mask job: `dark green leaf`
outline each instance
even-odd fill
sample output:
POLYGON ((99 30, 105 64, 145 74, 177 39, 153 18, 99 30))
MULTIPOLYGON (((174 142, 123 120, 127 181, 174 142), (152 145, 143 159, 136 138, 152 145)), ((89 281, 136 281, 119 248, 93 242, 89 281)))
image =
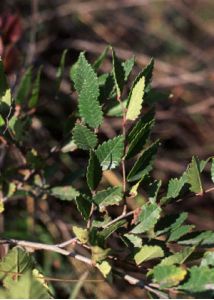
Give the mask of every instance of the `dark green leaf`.
POLYGON ((29 94, 31 88, 32 80, 32 67, 28 68, 22 77, 17 90, 16 101, 16 103, 21 104, 23 104, 29 94))
POLYGON ((99 161, 94 151, 90 151, 90 155, 89 162, 88 164, 86 178, 87 176, 87 183, 89 187, 92 191, 96 189, 99 184, 100 181, 102 177, 102 169, 100 165, 99 161))
POLYGON ((145 150, 136 162, 133 167, 129 173, 127 178, 129 182, 135 181, 142 178, 143 177, 149 173, 152 169, 152 165, 155 155, 157 152, 159 144, 159 141, 157 141, 154 143, 149 147, 145 150))
POLYGON ((74 82, 77 91, 79 95, 79 111, 80 115, 83 119, 90 127, 97 128, 102 122, 103 118, 103 114, 98 100, 99 96, 99 85, 97 76, 91 65, 89 64, 84 55, 84 53, 81 53, 77 62, 74 67, 71 71, 71 77, 74 82))
POLYGON ((37 73, 37 75, 32 87, 32 94, 28 102, 28 107, 31 108, 35 108, 38 104, 40 88, 40 82, 42 67, 40 67, 37 73))
POLYGON ((154 109, 150 109, 144 116, 143 115, 140 119, 134 126, 128 134, 127 139, 128 143, 130 144, 142 128, 144 128, 146 124, 150 123, 154 121, 154 117, 155 113, 154 109))
POLYGON ((118 99, 120 99, 123 88, 124 83, 125 73, 124 69, 121 63, 116 56, 114 51, 115 50, 111 49, 112 50, 113 66, 113 75, 115 83, 116 90, 118 99))
POLYGON ((98 141, 97 138, 96 134, 93 133, 90 129, 83 125, 78 124, 77 123, 72 132, 73 136, 73 140, 79 149, 87 150, 94 149, 96 146, 98 141))
POLYGON ((139 131, 138 132, 135 137, 132 141, 128 149, 128 151, 126 155, 126 159, 132 158, 140 152, 141 152, 146 143, 148 139, 152 128, 154 124, 153 120, 152 122, 148 123, 139 131))
POLYGON ((118 205, 120 201, 121 201, 123 196, 121 187, 111 187, 107 189, 106 190, 100 191, 93 197, 93 202, 97 205, 101 207, 104 207, 110 205, 118 205))
POLYGON ((97 150, 95 152, 99 160, 103 170, 106 170, 113 169, 118 166, 122 158, 124 150, 124 139, 122 135, 121 135, 111 139, 98 146, 97 150))
POLYGON ((95 62, 94 61, 93 67, 95 70, 99 69, 103 62, 106 58, 108 54, 110 48, 108 45, 99 56, 95 62))
POLYGON ((90 198, 83 194, 82 194, 78 196, 77 196, 75 200, 77 207, 78 210, 81 214, 84 219, 84 220, 88 220, 88 219, 90 215, 91 208, 92 202, 91 203, 90 198))

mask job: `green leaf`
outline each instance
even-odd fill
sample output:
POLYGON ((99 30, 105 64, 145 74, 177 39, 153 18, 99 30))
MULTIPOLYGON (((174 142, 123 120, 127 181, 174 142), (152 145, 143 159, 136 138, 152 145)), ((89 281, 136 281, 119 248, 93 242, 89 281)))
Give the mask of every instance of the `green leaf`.
POLYGON ((32 87, 32 94, 28 102, 28 107, 31 108, 35 108, 37 106, 39 98, 40 86, 40 82, 42 67, 40 67, 37 73, 37 75, 32 87))
POLYGON ((166 194, 167 199, 173 198, 174 199, 178 197, 183 187, 186 182, 185 181, 185 177, 183 176, 182 175, 179 179, 177 178, 170 179, 169 184, 168 182, 167 196, 166 194))
POLYGON ((178 252, 163 259, 162 260, 159 265, 174 265, 179 264, 179 265, 184 263, 189 256, 194 252, 195 248, 196 247, 187 247, 185 248, 179 252, 178 252))
MULTIPOLYGON (((188 213, 184 212, 180 214, 176 219, 175 221, 175 216, 171 215, 171 216, 166 216, 164 220, 165 221, 165 219, 169 219, 169 217, 171 217, 173 220, 169 225, 165 227, 164 225, 164 227, 159 230, 156 231, 156 235, 161 235, 170 231, 172 232, 177 229, 181 227, 181 226, 187 218, 188 217, 188 213)), ((165 226, 165 222, 164 223, 165 226)))
POLYGON ((75 200, 77 207, 78 211, 80 212, 84 219, 84 220, 88 220, 90 215, 91 207, 92 203, 89 198, 89 197, 85 196, 87 195, 82 194, 78 196, 77 196, 75 200))
POLYGON ((126 159, 132 158, 140 152, 141 152, 149 137, 152 126, 153 128, 154 123, 153 121, 149 123, 148 123, 137 133, 135 137, 132 141, 128 149, 128 151, 126 155, 126 159))
POLYGON ((65 61, 68 50, 69 49, 65 49, 63 52, 61 57, 59 66, 57 70, 56 76, 57 82, 56 80, 57 91, 59 90, 62 80, 64 74, 65 66, 65 61))
POLYGON ((148 203, 150 204, 146 204, 142 207, 142 211, 139 216, 138 219, 139 224, 131 230, 131 233, 139 234, 140 233, 146 232, 154 227, 160 217, 161 208, 155 203, 152 204, 148 203))
POLYGON ((28 272, 21 276, 21 277, 19 281, 13 284, 13 286, 9 291, 9 298, 16 299, 50 299, 52 298, 49 293, 48 289, 36 278, 33 276, 31 272, 28 272))
POLYGON ((97 263, 96 266, 98 268, 105 278, 107 278, 108 277, 110 273, 112 268, 108 261, 102 261, 101 263, 97 263))
POLYGON ((127 81, 130 74, 134 66, 135 62, 135 57, 133 56, 132 58, 128 59, 124 62, 122 64, 125 74, 124 80, 127 81))
POLYGON ((212 159, 211 170, 211 177, 213 184, 214 182, 214 158, 212 159))
POLYGON ((17 90, 16 99, 16 103, 21 104, 23 104, 30 92, 32 81, 32 67, 29 67, 26 71, 22 77, 17 90))
POLYGON ((180 239, 183 236, 190 232, 195 226, 193 225, 184 225, 182 226, 181 226, 171 231, 168 239, 168 242, 176 241, 180 239))
POLYGON ((206 267, 210 266, 214 267, 214 252, 212 251, 208 251, 206 252, 205 252, 201 262, 201 266, 206 267))
POLYGON ((89 236, 88 230, 80 227, 78 226, 73 226, 72 228, 73 232, 79 241, 84 244, 88 242, 89 236))
POLYGON ((208 247, 213 247, 214 245, 214 232, 212 231, 204 231, 204 232, 197 233, 199 232, 194 232, 190 234, 185 236, 183 239, 178 241, 179 244, 184 245, 198 245, 208 247))
POLYGON ((58 186, 50 189, 50 194, 55 197, 61 200, 64 200, 69 201, 74 200, 79 196, 79 192, 77 190, 70 186, 58 186))
POLYGON ((214 268, 203 267, 199 267, 195 266, 190 269, 190 276, 188 281, 182 285, 181 284, 180 289, 190 292, 194 293, 203 292, 210 290, 214 290, 214 268))
POLYGON ((137 265, 138 265, 145 261, 151 260, 157 258, 163 257, 164 255, 164 253, 160 246, 152 246, 144 245, 140 250, 140 251, 135 254, 134 259, 137 265))
POLYGON ((8 83, 6 75, 5 75, 3 63, 1 57, 0 60, 0 92, 0 103, 3 102, 10 106, 12 102, 12 98, 10 89, 8 83))
POLYGON ((142 128, 143 128, 149 123, 154 122, 154 119, 155 113, 154 109, 150 109, 145 115, 141 117, 139 121, 136 122, 130 132, 128 133, 127 138, 128 143, 130 144, 142 128))
POLYGON ((137 248, 141 248, 142 246, 142 239, 139 237, 133 234, 124 234, 124 237, 130 241, 133 245, 133 246, 137 248))
POLYGON ((191 162, 188 168, 186 173, 187 175, 187 181, 190 185, 190 190, 194 193, 199 194, 203 194, 203 189, 200 174, 200 167, 199 162, 197 158, 193 157, 191 162))
POLYGON ((153 272, 153 278, 154 282, 160 284, 160 288, 169 288, 175 286, 177 286, 185 277, 187 273, 187 271, 180 267, 177 267, 173 265, 169 265, 163 266, 157 265, 159 266, 154 267, 153 272))
POLYGON ((95 70, 99 69, 103 62, 106 58, 108 54, 110 47, 111 46, 107 46, 99 56, 96 60, 93 65, 93 67, 95 70))
POLYGON ((98 186, 100 181, 102 177, 102 169, 100 165, 99 161, 94 151, 90 151, 90 153, 89 164, 88 164, 86 177, 87 179, 87 183, 90 189, 90 190, 94 191, 97 187, 98 186))
POLYGON ((119 203, 122 199, 123 198, 122 189, 121 187, 111 187, 105 190, 101 191, 99 191, 93 198, 93 202, 97 205, 103 207, 110 205, 118 205, 119 203))
POLYGON ((136 162, 133 167, 129 173, 127 178, 129 182, 135 181, 142 178, 143 177, 149 173, 152 169, 152 165, 155 155, 157 152, 159 144, 159 141, 157 141, 154 143, 149 147, 145 150, 136 162))
POLYGON ((33 259, 32 258, 28 252, 19 247, 14 247, 13 249, 9 251, 7 255, 1 260, 0 265, 0 280, 3 280, 3 283, 6 288, 13 289, 16 280, 17 282, 19 278, 19 276, 18 275, 14 275, 14 273, 24 273, 28 271, 33 269, 34 265, 33 259), (10 273, 6 274, 8 273, 6 272, 12 272, 10 273), (4 272, 1 271, 3 270, 4 272))
POLYGON ((97 150, 95 152, 99 160, 103 170, 106 170, 113 169, 118 166, 122 158, 124 151, 124 137, 121 135, 109 140, 98 146, 97 150))
POLYGON ((117 57, 116 58, 115 51, 112 49, 114 48, 111 48, 112 52, 113 64, 113 76, 115 83, 116 90, 117 94, 117 98, 120 99, 123 88, 124 83, 125 73, 124 69, 121 63, 117 57))
POLYGON ((128 106, 126 115, 126 119, 134 121, 139 115, 141 111, 144 93, 145 83, 145 78, 144 76, 140 78, 139 78, 137 82, 135 82, 135 84, 132 89, 129 97, 128 106))
POLYGON ((77 62, 71 72, 71 77, 74 81, 75 87, 79 95, 79 111, 80 115, 83 119, 90 127, 97 128, 102 122, 103 118, 103 114, 98 100, 99 96, 99 85, 97 76, 91 65, 89 64, 84 55, 84 53, 81 53, 77 62))
POLYGON ((77 123, 72 132, 73 136, 74 143, 76 144, 79 149, 88 150, 93 149, 96 147, 97 143, 98 142, 97 137, 90 129, 83 125, 78 124, 77 123))

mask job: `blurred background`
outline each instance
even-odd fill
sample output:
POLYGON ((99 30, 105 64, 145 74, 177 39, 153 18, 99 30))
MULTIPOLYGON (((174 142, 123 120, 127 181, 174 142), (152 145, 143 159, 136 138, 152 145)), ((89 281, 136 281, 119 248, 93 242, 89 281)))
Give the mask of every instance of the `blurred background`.
MULTIPOLYGON (((155 64, 153 80, 153 87, 163 94, 157 98, 156 125, 153 133, 153 137, 160 137, 162 145, 155 163, 154 177, 163 180, 165 185, 170 177, 179 177, 191 160, 192 154, 204 159, 214 154, 214 14, 214 0, 88 0, 84 1, 70 0, 1 0, 0 5, 0 53, 3 57, 6 70, 14 90, 22 72, 31 64, 37 67, 43 64, 41 102, 37 115, 42 124, 40 133, 35 137, 40 148, 45 150, 47 137, 54 146, 60 139, 62 134, 61 130, 64 121, 73 111, 75 102, 71 94, 71 87, 69 79, 69 68, 76 60, 80 51, 85 50, 90 61, 94 61, 109 43, 114 46, 118 57, 124 60, 134 55, 136 59, 134 74, 144 67, 154 56, 155 64), (65 75, 61 85, 60 96, 60 101, 56 101, 53 91, 53 82, 63 49, 69 49, 66 60, 65 75)), ((189 220, 197 225, 199 229, 214 229, 214 195, 192 198, 168 207, 169 212, 174 210, 179 211, 185 210, 189 212, 189 220)), ((120 281, 116 288, 112 288, 109 284, 104 283, 83 285, 78 297, 94 297, 101 298, 105 288, 105 297, 113 298, 142 297, 142 291, 137 288, 125 287, 120 281)), ((108 121, 103 131, 103 137, 113 137, 120 125, 117 120, 108 121)), ((57 283, 56 287, 58 295, 65 298, 70 292, 70 287, 64 283, 57 283)), ((209 176, 205 169, 204 181, 205 189, 211 186, 209 176)), ((54 261, 56 270, 62 268, 60 258, 56 256, 54 261)), ((103 71, 110 70, 110 59, 103 66, 103 71)), ((81 274, 86 274, 78 266, 74 278, 81 274)), ((48 228, 50 235, 57 235, 56 228, 48 228)), ((77 164, 82 164, 84 157, 75 157, 77 164)), ((48 218, 55 216, 53 211, 47 213, 48 218)), ((47 273, 50 266, 46 264, 47 273)), ((58 227, 64 227, 59 222, 58 227)))

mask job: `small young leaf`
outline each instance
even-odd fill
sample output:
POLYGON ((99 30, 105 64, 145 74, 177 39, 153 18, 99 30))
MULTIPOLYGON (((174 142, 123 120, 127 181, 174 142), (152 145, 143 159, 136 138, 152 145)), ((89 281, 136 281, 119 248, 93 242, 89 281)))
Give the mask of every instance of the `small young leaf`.
POLYGON ((145 245, 144 247, 143 245, 139 252, 136 253, 134 257, 134 259, 137 265, 138 265, 145 261, 151 260, 157 258, 163 257, 164 255, 164 253, 160 246, 151 246, 145 245))
POLYGON ((89 187, 92 191, 96 189, 102 177, 102 169, 100 165, 99 161, 94 151, 90 151, 90 156, 88 165, 87 170, 86 179, 87 177, 87 183, 89 187))
POLYGON ((97 137, 90 129, 83 125, 78 124, 77 123, 72 132, 73 136, 74 143, 76 144, 79 149, 88 150, 93 149, 96 147, 97 143, 97 137))
POLYGON ((79 192, 77 190, 70 186, 57 186, 59 187, 54 187, 50 189, 50 191, 51 195, 61 200, 64 200, 69 201, 74 200, 79 196, 79 192))
POLYGON ((167 265, 161 266, 163 265, 159 265, 153 268, 153 276, 154 282, 160 284, 160 288, 169 288, 175 286, 177 286, 185 277, 187 273, 187 271, 180 267, 177 267, 173 265, 167 265))
POLYGON ((88 242, 89 234, 87 229, 84 229, 78 226, 73 226, 72 228, 73 232, 79 241, 84 244, 88 242))
POLYGON ((95 262, 99 262, 97 263, 101 262, 106 259, 110 251, 110 249, 104 249, 98 246, 92 246, 91 248, 92 256, 92 260, 95 262))
POLYGON ((131 91, 131 93, 129 97, 128 108, 127 107, 126 119, 134 121, 139 115, 141 111, 144 93, 145 83, 145 77, 143 76, 136 82, 131 91))
POLYGON ((28 102, 28 107, 31 108, 35 108, 37 106, 39 98, 40 86, 40 79, 41 75, 42 67, 40 67, 37 73, 37 75, 32 87, 32 94, 28 102))
POLYGON ((108 277, 110 273, 112 268, 108 261, 102 261, 101 263, 97 263, 96 266, 98 268, 105 278, 107 278, 108 277))
POLYGON ((124 69, 122 65, 118 59, 115 54, 115 52, 111 47, 112 52, 113 64, 113 75, 115 83, 117 95, 118 99, 120 99, 123 88, 124 83, 125 73, 124 69))
POLYGON ((154 158, 154 157, 157 152, 159 144, 159 141, 157 141, 154 143, 149 147, 145 150, 136 162, 133 167, 129 173, 127 178, 129 182, 135 181, 142 178, 143 177, 149 173, 152 169, 152 165, 154 158))
POLYGON ((122 63, 123 69, 124 67, 125 76, 124 80, 127 81, 130 74, 134 66, 135 61, 135 57, 133 57, 129 59, 122 63))
POLYGON ((145 232, 153 228, 154 228, 155 225, 160 217, 161 208, 155 203, 151 204, 146 204, 142 207, 142 211, 139 216, 138 218, 138 222, 140 222, 137 226, 132 229, 131 233, 133 233, 137 234, 145 232))
POLYGON ((190 190, 194 193, 199 194, 203 194, 203 189, 200 174, 200 167, 199 162, 197 158, 193 157, 192 160, 192 161, 189 166, 186 173, 187 173, 187 180, 190 185, 190 190))
POLYGON ((144 146, 145 145, 150 134, 151 129, 154 124, 154 122, 149 122, 151 123, 148 123, 137 133, 135 137, 132 141, 128 149, 128 151, 126 155, 126 159, 132 158, 140 152, 141 152, 144 146))
POLYGON ((123 195, 122 196, 122 191, 121 187, 111 187, 105 190, 101 191, 100 191, 93 197, 93 201, 96 205, 100 206, 100 205, 104 207, 110 205, 118 205, 119 203, 122 199, 123 195))
POLYGON ((210 290, 214 290, 214 268, 203 267, 199 267, 195 266, 190 269, 190 276, 187 282, 180 286, 180 289, 185 290, 189 292, 195 293, 200 292, 208 291, 210 290))
POLYGON ((98 146, 97 150, 95 152, 99 160, 103 170, 106 170, 113 169, 118 166, 122 158, 124 150, 124 139, 122 135, 121 135, 111 139, 98 146))

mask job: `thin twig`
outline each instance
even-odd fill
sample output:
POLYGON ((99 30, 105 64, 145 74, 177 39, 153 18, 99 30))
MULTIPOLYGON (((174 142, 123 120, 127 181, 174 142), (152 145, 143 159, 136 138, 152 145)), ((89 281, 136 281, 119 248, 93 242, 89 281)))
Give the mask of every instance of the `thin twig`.
POLYGON ((108 227, 113 224, 122 219, 124 219, 134 214, 135 212, 136 211, 131 211, 125 214, 123 214, 114 219, 108 223, 102 226, 103 230, 104 229, 108 227))

